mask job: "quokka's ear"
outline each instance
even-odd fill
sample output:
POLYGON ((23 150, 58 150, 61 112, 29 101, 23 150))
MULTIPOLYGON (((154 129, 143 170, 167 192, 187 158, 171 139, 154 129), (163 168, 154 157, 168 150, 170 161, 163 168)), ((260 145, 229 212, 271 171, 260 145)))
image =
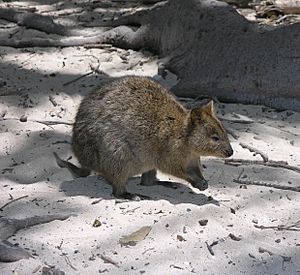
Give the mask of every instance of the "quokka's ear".
POLYGON ((205 119, 206 116, 210 116, 214 114, 214 104, 212 100, 207 103, 207 104, 193 108, 191 111, 191 117, 192 119, 201 120, 205 119))
POLYGON ((203 111, 204 110, 209 114, 214 114, 214 104, 213 100, 210 100, 207 104, 202 107, 203 111))

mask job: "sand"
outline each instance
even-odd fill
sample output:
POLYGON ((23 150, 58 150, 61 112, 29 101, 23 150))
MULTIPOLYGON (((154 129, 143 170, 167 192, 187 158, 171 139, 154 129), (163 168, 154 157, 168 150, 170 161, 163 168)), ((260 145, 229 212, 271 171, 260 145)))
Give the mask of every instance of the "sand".
MULTIPOLYGON (((84 178, 73 179, 68 170, 58 167, 51 152, 57 152, 64 160, 72 156, 71 162, 77 163, 70 146, 72 124, 79 103, 84 95, 107 79, 124 75, 144 75, 157 78, 157 58, 146 52, 127 51, 111 47, 100 49, 89 49, 81 48, 16 50, 1 47, 0 78, 7 83, 0 90, 0 113, 6 110, 5 120, 0 121, 0 207, 11 200, 28 194, 28 197, 12 203, 3 209, 0 215, 11 218, 22 218, 38 215, 62 213, 75 215, 64 221, 56 221, 19 231, 7 240, 29 251, 34 258, 11 263, 0 263, 0 274, 41 274, 42 268, 54 266, 68 274, 246 274, 300 274, 300 232, 291 230, 259 229, 254 226, 272 226, 292 224, 300 220, 300 192, 288 191, 261 186, 239 184, 232 181, 240 176, 242 180, 259 181, 296 187, 300 185, 300 173, 280 168, 273 168, 256 165, 235 166, 225 165, 221 159, 203 159, 204 173, 209 182, 209 188, 202 193, 184 182, 160 173, 160 179, 177 182, 176 189, 162 186, 143 187, 139 185, 139 176, 129 180, 128 190, 152 197, 151 199, 138 202, 119 202, 111 194, 111 187, 102 179, 94 175, 84 178), (139 229, 144 226, 151 226, 150 233, 135 245, 121 246, 118 239, 139 229), (91 73, 91 65, 94 69, 99 63, 102 74, 91 73), (52 121, 68 124, 44 125, 42 121, 52 121), (64 84, 90 72, 90 74, 68 85, 64 84), (112 259, 113 263, 104 262, 103 256, 112 259), (21 116, 27 116, 27 122, 19 122, 21 116), (96 219, 100 222, 98 227, 92 226, 96 219), (211 252, 206 245, 213 245, 211 252)), ((287 162, 291 165, 300 167, 300 113, 288 111, 279 112, 262 106, 227 104, 217 104, 218 114, 220 118, 250 120, 250 124, 225 122, 225 126, 237 135, 236 139, 230 135, 235 158, 261 160, 260 156, 241 146, 241 142, 263 151, 271 160, 287 162)), ((170 74, 168 85, 174 84, 175 77, 170 74)))

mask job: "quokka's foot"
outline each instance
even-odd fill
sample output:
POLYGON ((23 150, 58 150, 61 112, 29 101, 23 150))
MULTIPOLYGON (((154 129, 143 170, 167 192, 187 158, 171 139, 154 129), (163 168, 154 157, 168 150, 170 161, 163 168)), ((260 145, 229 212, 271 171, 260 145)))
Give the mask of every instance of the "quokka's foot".
POLYGON ((123 193, 116 196, 116 195, 114 196, 121 199, 125 199, 133 201, 147 200, 152 199, 148 196, 147 196, 139 194, 132 193, 126 192, 123 193))
POLYGON ((207 189, 208 187, 208 182, 203 178, 204 179, 199 179, 196 181, 191 181, 191 185, 196 188, 200 190, 201 191, 203 191, 207 189))

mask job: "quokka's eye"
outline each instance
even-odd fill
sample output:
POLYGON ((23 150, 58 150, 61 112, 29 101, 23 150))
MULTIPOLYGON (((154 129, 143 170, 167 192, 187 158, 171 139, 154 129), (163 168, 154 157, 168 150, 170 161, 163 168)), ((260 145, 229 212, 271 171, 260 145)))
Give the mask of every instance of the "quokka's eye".
POLYGON ((220 139, 218 135, 213 135, 212 137, 211 135, 211 140, 215 142, 219 141, 220 139))

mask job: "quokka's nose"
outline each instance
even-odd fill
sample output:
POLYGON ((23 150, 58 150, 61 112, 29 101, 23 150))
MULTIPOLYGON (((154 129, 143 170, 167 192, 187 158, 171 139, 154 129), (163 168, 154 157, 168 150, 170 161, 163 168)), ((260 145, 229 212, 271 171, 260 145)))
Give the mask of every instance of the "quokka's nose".
POLYGON ((226 157, 229 157, 233 155, 233 150, 230 144, 229 147, 226 151, 226 157))

